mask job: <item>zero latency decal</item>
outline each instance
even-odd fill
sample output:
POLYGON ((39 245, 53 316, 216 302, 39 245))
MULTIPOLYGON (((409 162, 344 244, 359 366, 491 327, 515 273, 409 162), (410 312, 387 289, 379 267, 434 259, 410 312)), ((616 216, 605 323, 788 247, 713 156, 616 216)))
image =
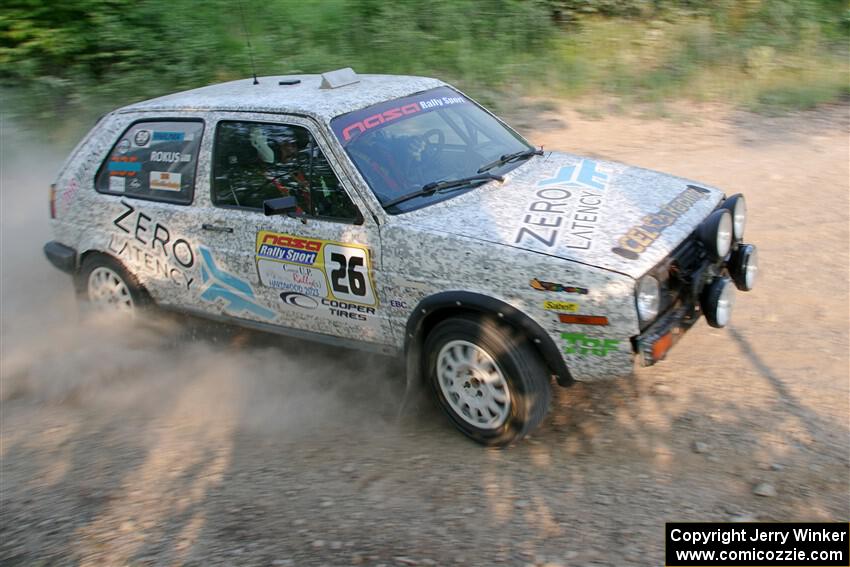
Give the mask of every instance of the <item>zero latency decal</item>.
POLYGON ((259 231, 256 242, 256 257, 259 276, 263 285, 283 292, 296 293, 314 298, 349 303, 375 307, 377 301, 371 276, 372 270, 369 249, 364 246, 265 231, 259 231))

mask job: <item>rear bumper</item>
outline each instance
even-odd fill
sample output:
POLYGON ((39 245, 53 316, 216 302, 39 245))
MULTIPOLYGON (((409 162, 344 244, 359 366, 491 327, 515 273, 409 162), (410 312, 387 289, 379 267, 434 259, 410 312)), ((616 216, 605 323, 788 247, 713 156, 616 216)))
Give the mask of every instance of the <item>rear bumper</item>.
POLYGON ((72 274, 76 271, 77 257, 77 251, 72 248, 55 241, 51 241, 45 244, 44 250, 45 255, 52 265, 64 272, 72 274))

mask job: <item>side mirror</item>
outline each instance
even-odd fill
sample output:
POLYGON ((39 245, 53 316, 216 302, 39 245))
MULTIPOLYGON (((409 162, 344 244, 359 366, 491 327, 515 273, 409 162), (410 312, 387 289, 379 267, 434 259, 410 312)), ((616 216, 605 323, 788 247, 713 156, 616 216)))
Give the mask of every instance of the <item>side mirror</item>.
POLYGON ((285 197, 275 198, 264 201, 263 206, 264 215, 268 216, 286 214, 293 212, 297 209, 297 202, 295 196, 287 196, 285 197))

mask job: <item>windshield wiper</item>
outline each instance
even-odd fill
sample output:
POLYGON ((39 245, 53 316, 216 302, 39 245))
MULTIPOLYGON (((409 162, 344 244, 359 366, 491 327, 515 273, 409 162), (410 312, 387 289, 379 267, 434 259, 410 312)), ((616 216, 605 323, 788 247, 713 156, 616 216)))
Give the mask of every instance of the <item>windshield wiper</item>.
POLYGON ((543 155, 543 148, 537 149, 532 148, 508 154, 503 155, 496 160, 485 165, 478 169, 478 173, 482 173, 499 166, 516 160, 529 158, 535 155, 543 155))
POLYGON ((488 173, 484 173, 452 180, 444 180, 427 183, 420 189, 411 193, 393 199, 383 204, 384 208, 389 208, 411 199, 453 189, 458 189, 463 188, 475 183, 480 183, 492 180, 503 181, 504 177, 488 173))

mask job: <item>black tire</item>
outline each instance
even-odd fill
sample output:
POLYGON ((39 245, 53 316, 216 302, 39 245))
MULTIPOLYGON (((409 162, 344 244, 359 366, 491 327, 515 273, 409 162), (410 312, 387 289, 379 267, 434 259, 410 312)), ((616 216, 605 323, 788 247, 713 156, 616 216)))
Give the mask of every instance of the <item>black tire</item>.
POLYGON ((548 411, 551 399, 551 374, 527 338, 510 327, 501 325, 486 317, 459 316, 442 321, 428 334, 424 346, 424 375, 430 384, 438 404, 461 432, 476 442, 491 446, 504 446, 520 440, 538 426, 548 411), (453 340, 472 343, 491 357, 506 381, 510 396, 510 408, 507 418, 500 426, 490 429, 485 429, 472 425, 451 406, 440 386, 437 374, 437 364, 440 351, 453 340))
POLYGON ((89 292, 89 285, 92 272, 99 268, 107 268, 123 281, 132 300, 136 312, 141 311, 152 305, 152 301, 146 290, 141 286, 136 278, 117 260, 105 254, 94 254, 86 257, 81 266, 77 280, 77 294, 80 301, 88 307, 92 307, 89 292))

